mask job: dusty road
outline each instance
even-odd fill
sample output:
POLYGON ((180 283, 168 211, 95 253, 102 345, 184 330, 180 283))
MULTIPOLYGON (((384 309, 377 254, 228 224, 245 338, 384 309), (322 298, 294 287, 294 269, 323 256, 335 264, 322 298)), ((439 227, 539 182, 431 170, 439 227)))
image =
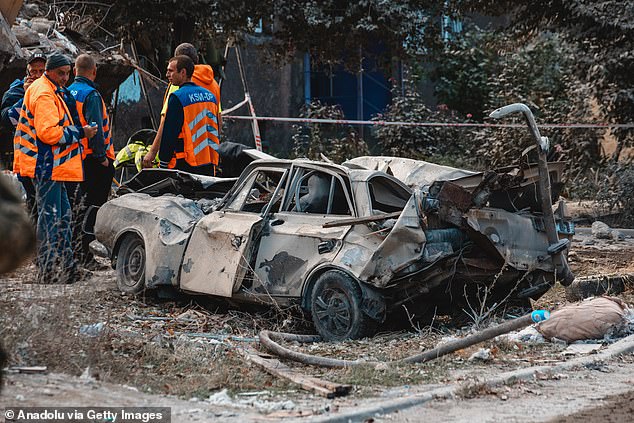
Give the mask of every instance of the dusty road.
MULTIPOLYGON (((568 360, 561 355, 566 347, 554 344, 525 345, 495 340, 428 363, 377 369, 326 369, 288 363, 292 368, 312 376, 354 386, 350 396, 331 400, 302 391, 299 387, 271 376, 236 355, 236 349, 248 345, 257 348, 254 338, 262 328, 298 332, 311 331, 310 326, 294 319, 291 312, 245 311, 186 297, 176 300, 125 297, 118 292, 112 270, 97 271, 92 279, 71 286, 35 285, 32 264, 3 277, 0 295, 1 336, 11 352, 11 366, 46 366, 46 373, 30 375, 9 371, 0 406, 93 406, 156 405, 172 407, 173 421, 275 421, 281 419, 303 421, 340 420, 341 416, 376 405, 447 387, 460 387, 460 395, 449 399, 437 399, 422 405, 375 417, 376 421, 561 421, 571 415, 589 421, 631 421, 628 403, 634 384, 634 358, 631 354, 595 367, 569 370, 557 375, 490 389, 475 389, 477 382, 509 371, 568 360), (474 363, 467 358, 480 348, 488 348, 493 352, 490 361, 474 363)), ((296 350, 338 358, 391 360, 430 348, 446 338, 465 334, 440 318, 431 328, 381 334, 373 339, 336 344, 288 345, 296 350)), ((634 272, 634 241, 593 241, 582 235, 575 242, 569 261, 578 275, 634 272)), ((563 288, 557 286, 534 306, 552 309, 566 302, 563 288)), ((620 297, 633 305, 634 290, 630 287, 620 297)), ((363 421, 366 417, 356 416, 351 421, 363 421)))
POLYGON ((461 398, 446 400, 435 400, 421 406, 413 407, 375 418, 375 422, 416 422, 421 421, 469 423, 478 422, 511 422, 515 423, 542 422, 583 422, 590 421, 613 422, 632 422, 634 414, 634 405, 630 402, 634 397, 634 355, 630 355, 599 365, 558 374, 553 377, 512 384, 481 392, 476 398, 461 398))

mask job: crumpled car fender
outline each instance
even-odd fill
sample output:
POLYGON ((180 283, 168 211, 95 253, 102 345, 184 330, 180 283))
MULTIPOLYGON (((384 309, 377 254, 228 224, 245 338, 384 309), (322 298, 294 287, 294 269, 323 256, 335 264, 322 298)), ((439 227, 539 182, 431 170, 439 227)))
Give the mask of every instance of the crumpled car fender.
POLYGON ((171 195, 152 197, 146 194, 130 193, 112 200, 103 205, 97 213, 95 228, 95 236, 108 250, 114 263, 120 242, 126 234, 135 233, 144 241, 146 256, 146 284, 150 288, 160 285, 172 285, 177 286, 179 270, 187 240, 195 223, 203 217, 203 213, 193 200, 171 195))

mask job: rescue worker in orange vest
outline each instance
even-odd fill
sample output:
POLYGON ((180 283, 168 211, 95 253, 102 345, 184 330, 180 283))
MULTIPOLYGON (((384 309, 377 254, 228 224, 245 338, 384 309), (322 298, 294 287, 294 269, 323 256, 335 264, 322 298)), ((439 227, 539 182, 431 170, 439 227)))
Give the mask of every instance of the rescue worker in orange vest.
POLYGON ((194 62, 187 56, 181 55, 170 59, 167 69, 167 78, 174 84, 181 88, 169 95, 164 127, 161 139, 159 152, 160 168, 172 168, 202 175, 214 175, 219 156, 216 150, 219 143, 218 136, 218 109, 216 97, 209 91, 191 82, 194 69, 194 62))
MULTIPOLYGON (((5 156, 5 163, 8 169, 13 167, 13 141, 15 134, 15 129, 23 102, 25 92, 32 83, 43 75, 45 70, 46 56, 37 49, 29 58, 27 63, 26 76, 22 79, 18 79, 13 82, 8 90, 2 97, 0 121, 0 144, 7 144, 0 147, 0 155, 8 148, 10 152, 10 157, 5 156)), ((34 221, 37 219, 37 211, 35 197, 35 188, 32 180, 18 174, 17 176, 26 194, 26 202, 29 213, 34 221)))
MULTIPOLYGON (((195 47, 189 43, 183 43, 175 48, 174 56, 184 55, 189 57, 195 64, 192 82, 212 92, 216 98, 218 107, 218 132, 220 132, 222 125, 221 113, 220 90, 219 85, 214 78, 214 72, 211 66, 203 64, 198 64, 198 53, 195 47)), ((149 168, 154 165, 154 161, 159 150, 167 107, 167 100, 170 94, 178 90, 179 86, 171 81, 165 93, 161 115, 161 119, 157 133, 148 153, 144 156, 142 164, 144 168, 149 168)))
POLYGON ((38 209, 37 234, 39 243, 37 260, 38 270, 38 281, 43 282, 53 282, 72 283, 80 278, 81 274, 73 257, 72 244, 71 210, 67 193, 63 181, 81 182, 84 178, 82 163, 80 141, 84 137, 93 138, 98 128, 73 122, 70 112, 63 99, 63 87, 68 81, 71 69, 71 60, 63 54, 54 53, 47 59, 44 76, 34 81, 26 91, 14 139, 14 171, 34 179, 38 209))
POLYGON ((94 83, 97 73, 96 59, 87 54, 82 54, 76 58, 74 67, 75 79, 68 89, 76 101, 79 118, 82 125, 88 125, 94 122, 97 126, 97 134, 89 140, 85 138, 81 139, 84 171, 84 180, 80 186, 80 200, 75 210, 78 216, 74 219, 76 223, 76 237, 81 239, 81 247, 76 252, 76 256, 84 267, 93 270, 100 268, 89 248, 89 244, 96 238, 92 235, 96 214, 92 213, 85 219, 88 208, 92 206, 101 207, 108 199, 115 171, 113 164, 115 157, 110 131, 110 122, 105 104, 94 83), (85 228, 80 227, 85 220, 85 228))

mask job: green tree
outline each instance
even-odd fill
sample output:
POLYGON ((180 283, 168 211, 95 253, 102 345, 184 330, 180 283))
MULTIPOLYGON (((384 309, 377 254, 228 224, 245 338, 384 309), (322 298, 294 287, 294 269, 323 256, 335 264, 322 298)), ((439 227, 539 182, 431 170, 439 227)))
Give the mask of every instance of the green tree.
MULTIPOLYGON (((529 39, 535 33, 547 31, 558 34, 561 40, 570 46, 576 65, 570 69, 575 77, 586 83, 584 91, 578 94, 599 105, 609 122, 627 123, 632 121, 634 114, 634 23, 634 3, 629 1, 609 0, 600 1, 592 0, 540 0, 528 2, 518 2, 510 0, 454 0, 451 5, 463 14, 474 12, 490 15, 506 16, 510 18, 509 28, 529 39)), ((630 130, 617 130, 613 131, 618 143, 614 159, 618 158, 624 147, 631 146, 634 139, 634 133, 630 130)))
POLYGON ((206 39, 216 39, 223 42, 230 36, 236 36, 253 31, 255 23, 263 19, 268 37, 264 37, 262 47, 268 50, 272 59, 282 61, 292 57, 298 52, 310 52, 315 60, 320 63, 343 62, 357 70, 362 57, 374 56, 387 67, 393 57, 421 56, 438 43, 439 17, 447 11, 445 2, 426 0, 387 1, 383 0, 360 0, 351 2, 340 0, 283 0, 269 1, 189 0, 111 0, 113 6, 110 12, 108 23, 111 30, 129 34, 136 39, 143 39, 152 43, 164 43, 167 37, 173 45, 179 42, 206 39))

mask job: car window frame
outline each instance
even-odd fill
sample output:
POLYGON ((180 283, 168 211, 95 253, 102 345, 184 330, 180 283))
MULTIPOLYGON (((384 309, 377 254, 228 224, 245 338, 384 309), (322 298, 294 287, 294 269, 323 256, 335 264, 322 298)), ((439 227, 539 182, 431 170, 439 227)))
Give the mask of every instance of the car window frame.
POLYGON ((373 179, 383 179, 389 181, 403 190, 403 192, 408 193, 408 197, 405 200, 404 208, 407 203, 411 197, 413 190, 398 179, 388 174, 372 174, 364 183, 365 186, 364 189, 366 193, 369 210, 369 213, 372 214, 374 209, 373 199, 370 189, 370 185, 373 179))
MULTIPOLYGON (((336 171, 307 163, 303 163, 297 164, 293 163, 290 168, 289 175, 285 189, 284 197, 280 209, 281 213, 305 214, 306 212, 291 210, 287 210, 296 194, 296 190, 303 178, 312 171, 322 172, 330 176, 331 186, 330 185, 329 200, 327 210, 332 210, 332 199, 334 192, 332 183, 333 177, 337 179, 341 185, 344 193, 350 214, 346 215, 324 214, 330 216, 339 216, 358 217, 358 213, 355 206, 354 198, 352 195, 352 184, 348 175, 343 175, 347 177, 348 183, 347 184, 342 175, 336 171), (297 173, 301 170, 310 170, 298 177, 297 173)), ((318 213, 309 213, 311 214, 322 215, 318 213)))
POLYGON ((281 186, 285 185, 287 176, 289 172, 288 168, 269 166, 255 167, 242 181, 239 188, 234 191, 234 193, 221 210, 242 213, 259 214, 263 217, 270 212, 274 200, 278 194, 281 186), (234 203, 241 195, 245 191, 247 186, 252 186, 255 178, 257 178, 257 174, 263 171, 267 171, 276 172, 281 174, 280 180, 277 184, 270 199, 260 212, 254 212, 242 210, 249 194, 247 192, 239 207, 233 207, 234 203))

